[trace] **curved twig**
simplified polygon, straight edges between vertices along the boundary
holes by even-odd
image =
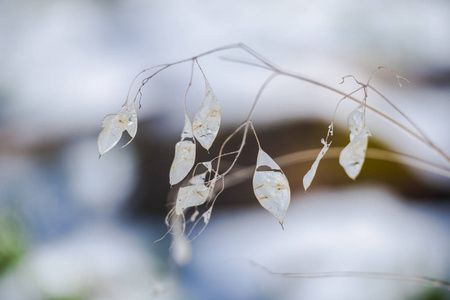
[[[397,273],[377,272],[355,271],[343,271],[321,272],[300,272],[296,273],[280,272],[275,272],[266,267],[259,264],[249,259],[243,259],[252,266],[257,268],[272,276],[284,278],[310,279],[337,278],[367,278],[374,279],[393,280],[417,283],[433,286],[445,289],[450,291],[450,282],[443,280],[430,277],[409,275],[401,274]]]

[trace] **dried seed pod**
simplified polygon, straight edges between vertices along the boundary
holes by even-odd
[[[100,156],[104,154],[113,148],[120,140],[122,136],[122,133],[126,130],[131,137],[127,144],[122,147],[124,147],[130,143],[134,138],[136,134],[137,130],[137,117],[136,110],[134,104],[129,105],[125,104],[122,108],[117,114],[109,115],[105,117],[102,123],[103,128],[98,137],[98,148]]]
[[[324,146],[323,147],[319,153],[317,157],[309,171],[307,172],[303,178],[303,184],[305,191],[307,190],[315,176],[320,160],[321,160],[328,150],[331,144],[331,142],[327,144],[325,140],[323,138],[321,141]]]
[[[363,106],[361,105],[354,111],[349,115],[348,120],[349,127],[350,131],[350,142],[341,152],[339,158],[339,163],[344,169],[347,174],[351,179],[355,180],[359,174],[362,168],[364,162],[367,149],[368,141],[369,136],[371,135],[369,131],[365,126],[364,121],[364,117]]]
[[[179,189],[176,202],[175,209],[176,214],[179,215],[183,213],[187,209],[191,207],[195,207],[201,205],[206,202],[209,195],[210,190],[207,186],[203,185],[195,185],[183,187]]]
[[[253,189],[256,197],[262,206],[274,216],[279,222],[282,225],[288,208],[290,203],[290,189],[288,181],[286,177],[280,168],[270,156],[261,149],[259,149],[256,167],[253,178]]]
[[[219,100],[213,91],[205,76],[205,95],[201,106],[197,112],[194,118],[193,123],[193,132],[195,137],[203,147],[208,151],[216,137],[219,130],[220,125],[221,121],[221,112]]]
[[[178,183],[185,178],[192,168],[194,164],[196,151],[195,145],[195,141],[193,137],[192,130],[192,126],[188,116],[185,113],[185,122],[182,134],[181,135],[181,140],[176,144],[175,149],[175,156],[170,170],[169,177],[169,181],[170,185],[174,185]]]

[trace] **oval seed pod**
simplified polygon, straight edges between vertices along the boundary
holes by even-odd
[[[216,137],[219,130],[220,125],[221,121],[221,112],[220,105],[219,101],[217,97],[210,86],[205,76],[205,95],[201,106],[197,112],[193,120],[193,132],[195,137],[203,147],[208,151]]]
[[[370,134],[369,130],[365,127],[364,120],[363,106],[361,105],[349,115],[348,120],[349,127],[350,131],[350,142],[341,152],[339,158],[339,163],[344,169],[346,173],[351,179],[355,180],[359,174],[362,168],[364,162]]]
[[[254,193],[260,204],[276,218],[281,225],[282,225],[288,208],[290,203],[290,189],[288,181],[286,177],[280,168],[270,156],[261,149],[259,149],[256,167],[253,179],[253,187]]]
[[[126,129],[128,133],[131,137],[132,139],[126,144],[128,145],[134,138],[137,132],[137,125],[138,127],[137,120],[137,115],[135,106],[134,104],[129,106],[128,107],[128,113],[129,117],[128,124]],[[125,144],[124,148],[126,146]]]
[[[201,205],[206,202],[209,195],[210,190],[206,185],[200,184],[202,185],[195,185],[183,187],[179,189],[176,201],[175,208],[175,213],[178,215],[182,214],[187,208],[194,207]]]
[[[185,113],[185,122],[182,134],[181,135],[181,140],[176,144],[175,149],[175,156],[170,170],[169,177],[169,181],[170,185],[174,185],[178,183],[185,178],[192,168],[194,164],[196,151],[195,145],[195,141],[192,132],[192,126],[188,116]]]
[[[339,158],[339,163],[344,169],[347,174],[351,179],[355,180],[359,174],[362,168],[365,158],[368,143],[368,139],[370,135],[370,133],[367,128],[364,127],[360,133],[353,137],[349,144],[341,151]]]

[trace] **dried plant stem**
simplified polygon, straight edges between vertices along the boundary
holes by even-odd
[[[184,109],[186,115],[187,113],[187,97],[189,90],[192,85],[193,78],[194,66],[194,62],[197,60],[193,60],[192,63],[191,67],[190,78],[189,83],[184,96]]]
[[[429,286],[433,286],[445,289],[450,291],[450,282],[434,278],[422,276],[416,276],[394,273],[381,272],[347,271],[325,272],[301,272],[297,273],[275,272],[266,267],[248,259],[243,259],[252,266],[257,268],[265,272],[271,276],[286,278],[306,279],[341,278],[367,278],[374,279],[393,280],[410,282],[424,284]]]
[[[443,150],[438,147],[426,137],[413,131],[407,127],[396,120],[377,109],[365,103],[365,108],[370,110],[388,121],[392,123],[402,130],[406,132],[418,140],[432,148],[436,152],[441,156],[450,164],[450,158]],[[279,69],[279,74],[293,78],[319,86],[341,95],[349,99],[358,103],[363,103],[363,101],[356,98],[341,91],[311,79],[301,76],[280,70]]]
[[[154,69],[160,68],[142,81],[132,101],[134,103],[140,95],[139,102],[142,95],[141,90],[150,79],[164,70],[172,66],[180,64],[185,62],[197,60],[198,58],[219,52],[234,49],[241,49],[262,63],[262,65],[244,61],[234,60],[234,61],[251,65],[269,70],[279,75],[282,75],[300,80],[334,92],[358,103],[363,103],[363,101],[356,98],[351,95],[320,82],[294,73],[280,68],[275,65],[256,51],[246,45],[241,43],[237,43],[213,49],[202,53],[196,56],[171,63],[160,65],[145,69],[138,73],[131,83],[125,104],[127,103],[131,89],[138,77],[147,72]],[[392,123],[399,128],[431,148],[441,156],[450,164],[450,156],[437,146],[403,113],[401,113],[413,126],[419,133],[417,133],[384,113],[369,105],[365,105],[366,108]],[[391,70],[385,67],[379,67],[371,76],[367,84],[366,85],[372,89],[384,99],[388,100],[369,85],[369,83],[375,73],[382,68],[387,69],[397,76],[397,79],[403,79],[403,78]],[[245,136],[248,130],[248,126],[246,125]],[[398,108],[394,107],[399,112]],[[388,103],[392,104],[389,100]]]
[[[406,115],[384,95],[372,86],[368,85],[368,87],[381,97],[384,100],[392,107],[404,118],[417,130],[423,138],[423,142],[436,151],[444,158],[449,162],[450,162],[450,157],[431,141],[419,126],[418,126]]]
[[[263,91],[274,78],[279,74],[273,73],[266,79],[260,88],[254,100],[251,108],[247,118],[233,133],[228,136],[221,146],[218,157],[217,168],[215,169],[219,172],[220,168],[221,157],[224,156],[223,152],[226,145],[231,139],[235,135],[244,127],[244,132],[240,147],[236,152],[236,156],[231,164],[227,169],[227,170],[220,174],[221,179],[222,178],[229,173],[234,166],[236,162],[239,157],[242,150],[245,145],[246,140],[248,132],[248,128],[251,122],[251,118],[255,109],[257,103],[261,96]]]
[[[253,49],[242,43],[238,43],[216,48],[202,53],[196,56],[171,63],[158,65],[141,71],[136,76],[131,83],[125,103],[128,103],[130,93],[135,81],[143,74],[151,70],[158,69],[151,74],[143,79],[132,101],[134,104],[139,96],[139,105],[142,97],[142,89],[150,79],[169,67],[190,61],[192,61],[190,81],[186,93],[184,101],[186,112],[186,96],[192,83],[193,71],[193,67],[196,62],[202,72],[201,68],[198,62],[198,58],[213,54],[219,52],[234,49],[241,49],[260,62],[260,63],[247,62],[238,60],[234,60],[235,62],[242,63],[272,71],[270,75],[264,82],[260,88],[251,108],[247,119],[230,135],[226,139],[221,146],[217,160],[216,174],[214,180],[222,179],[222,185],[224,188],[224,177],[231,171],[240,155],[245,144],[252,116],[259,99],[265,89],[276,76],[282,75],[312,84],[343,96],[339,103],[345,99],[349,99],[358,103],[364,104],[364,109],[368,109],[372,111],[376,114],[389,121],[402,130],[428,146],[450,163],[450,157],[441,149],[432,142],[417,125],[402,112],[386,97],[373,87],[369,85],[372,78],[380,69],[386,69],[396,76],[399,81],[404,78],[388,68],[381,66],[370,76],[366,84],[357,81],[362,87],[350,93],[346,93],[320,82],[294,73],[278,67]],[[424,160],[403,154],[373,149],[369,149],[367,157],[371,158],[395,161],[449,177],[449,170],[433,164]],[[367,92],[367,88],[370,88],[389,104],[407,120],[417,132],[412,130],[386,114],[366,104]],[[230,154],[224,154],[224,149],[227,144],[243,127],[244,131],[240,146],[238,150],[231,152],[235,155],[233,160],[229,166],[224,172],[220,173],[220,165],[222,156]],[[328,153],[327,158],[336,157],[341,150],[337,148],[332,148]],[[364,89],[364,99],[360,100],[352,95],[361,89]],[[314,154],[310,160],[314,159],[317,149],[313,149]],[[290,155],[279,158],[280,160],[287,159]],[[356,80],[354,76],[350,75],[345,77],[352,77]],[[295,157],[301,157],[298,152]],[[295,158],[289,163],[295,163]],[[283,165],[282,161],[278,162]]]
[[[402,112],[390,101],[379,92],[369,85],[370,81],[373,77],[375,73],[381,69],[386,69],[398,77],[396,78],[406,80],[405,78],[392,71],[391,69],[381,66],[371,75],[366,85],[357,81],[357,82],[363,86],[365,91],[365,99],[367,96],[367,92],[366,88],[369,88],[373,90],[386,101],[410,123],[419,133],[418,134],[394,119],[370,105],[364,104],[365,108],[370,110],[376,114],[387,120],[434,150],[450,164],[450,156],[445,153],[445,152],[432,142],[416,124]],[[360,100],[352,96],[351,96],[354,92],[348,94],[332,87],[317,81],[294,73],[277,67],[266,61],[262,61],[261,58],[255,57],[265,64],[261,65],[246,61],[224,58],[227,60],[265,69],[270,70],[279,74],[296,79],[324,88],[341,95],[355,102],[363,104],[364,100]],[[245,47],[244,51],[249,47]]]

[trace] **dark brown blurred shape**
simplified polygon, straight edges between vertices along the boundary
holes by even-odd
[[[178,137],[169,140],[158,135],[157,128],[153,129],[157,122],[145,121],[140,123],[140,133],[134,142],[137,147],[138,159],[138,182],[137,187],[131,197],[126,211],[127,215],[143,217],[147,215],[166,215],[168,206],[166,200],[175,197],[178,185],[170,189],[168,181],[168,175],[174,153],[174,146],[177,141]],[[411,201],[447,201],[450,197],[450,187],[442,187],[431,186],[422,180],[402,165],[378,160],[366,159],[361,173],[355,182],[348,178],[336,159],[322,159],[314,180],[308,192],[312,192],[324,187],[330,188],[351,185],[374,183],[387,186]],[[268,126],[260,126],[256,128],[262,147],[272,158],[299,151],[322,147],[320,140],[326,132],[328,124],[311,121],[300,121]],[[251,176],[241,182],[225,190],[219,197],[216,206],[230,206],[257,205],[258,202],[254,196],[251,183]],[[293,193],[303,193],[302,179],[311,166],[312,161],[309,162],[282,167],[289,180]],[[250,132],[244,149],[234,170],[238,170],[256,164],[257,147],[253,134]],[[203,149],[197,148],[197,161],[208,161],[218,154],[221,143],[235,128],[222,128],[216,141],[210,150],[211,156]],[[343,128],[335,128],[332,147],[344,147],[349,141],[347,129]],[[226,146],[226,151],[238,150],[242,135],[238,135]],[[375,139],[371,138],[369,142],[369,148],[387,149]],[[222,164],[223,168],[230,162],[230,158],[225,158]]]

